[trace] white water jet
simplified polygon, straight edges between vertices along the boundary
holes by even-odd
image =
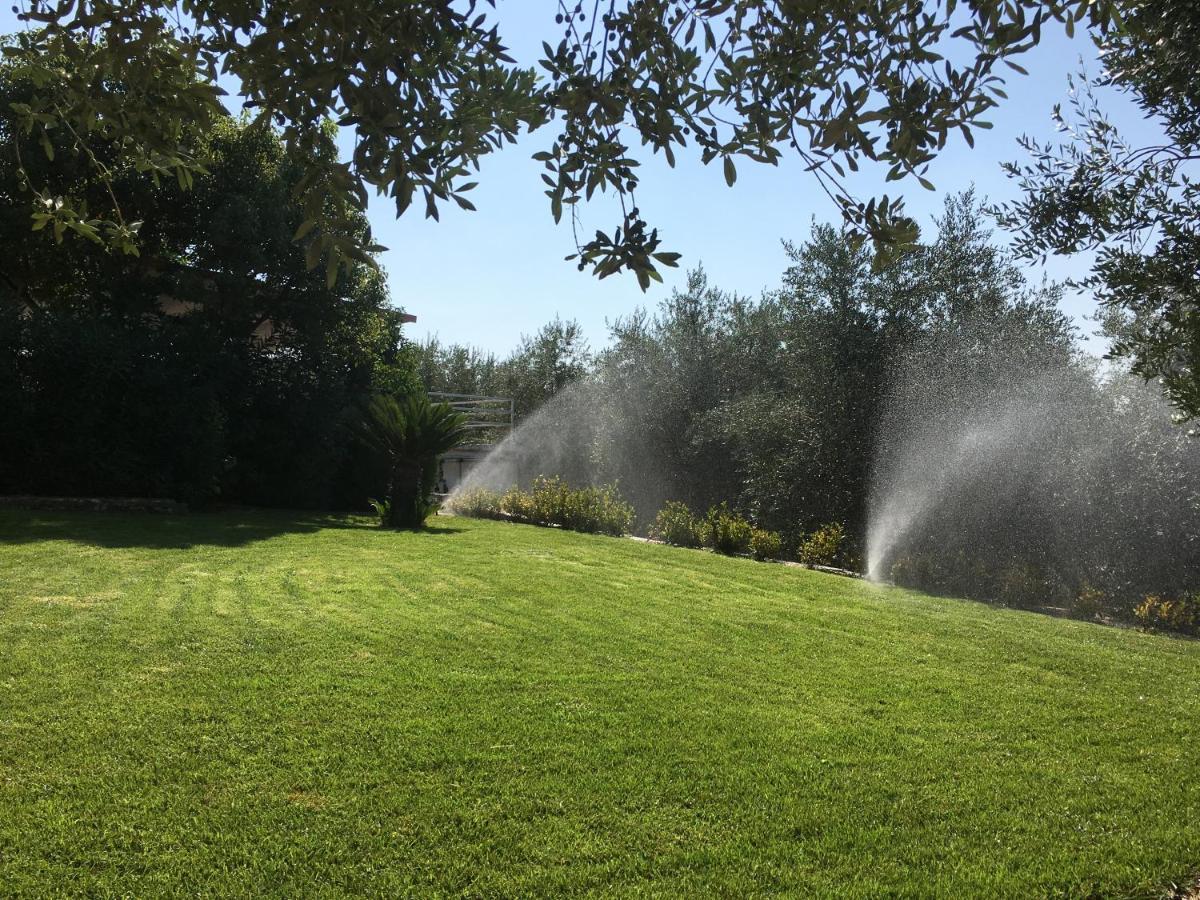
[[[917,355],[897,371],[879,430],[869,494],[866,557],[868,578],[891,581],[896,563],[921,564],[933,559],[962,584],[985,584],[995,591],[997,575],[1046,579],[1064,588],[1102,578],[1108,585],[1147,585],[1159,578],[1183,580],[1196,570],[1200,549],[1192,542],[1200,501],[1200,445],[1170,423],[1170,411],[1157,386],[1064,359],[1033,363],[1016,355],[1008,359],[1001,345],[984,356],[974,347],[969,358],[955,359],[954,353]]]
[[[661,461],[646,452],[640,423],[609,401],[599,380],[583,379],[565,387],[523,421],[467,473],[446,500],[446,508],[452,512],[456,497],[476,487],[501,492],[515,486],[526,487],[538,476],[557,476],[574,485],[615,483],[641,517],[652,517],[671,494],[671,480]]]
[[[587,483],[593,479],[588,464],[588,445],[596,423],[586,418],[592,389],[589,383],[581,381],[567,386],[516,427],[471,469],[446,500],[446,507],[452,511],[456,497],[467,491],[480,487],[501,493],[515,486],[527,486],[536,476],[561,476],[574,483]]]
[[[896,463],[897,468],[888,477],[889,486],[879,498],[872,492],[867,538],[867,578],[876,581],[887,580],[887,568],[898,545],[948,498],[956,486],[978,475],[997,455],[1008,453],[1039,420],[1035,416],[1023,415],[1021,408],[1010,408],[994,422],[965,422],[957,433],[946,434],[939,428],[929,427],[910,437]]]

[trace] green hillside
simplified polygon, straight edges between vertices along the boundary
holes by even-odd
[[[387,533],[362,520],[261,513],[166,517],[0,512],[0,894],[370,895],[729,895],[1156,896],[1200,870],[1200,644],[921,595],[790,568],[629,541],[446,517],[424,533]]]

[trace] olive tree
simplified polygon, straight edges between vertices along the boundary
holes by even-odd
[[[1151,4],[1129,4],[1121,30],[1096,38],[1105,69],[1096,80],[1080,76],[1066,109],[1057,108],[1054,117],[1064,140],[1049,143],[1022,138],[1028,159],[1006,167],[1023,192],[1019,200],[998,209],[1000,222],[1015,233],[1017,249],[1026,257],[1094,252],[1091,272],[1080,283],[1098,297],[1114,355],[1128,361],[1137,375],[1160,381],[1182,420],[1200,417],[1200,223],[1200,67],[1200,11],[1191,0],[1165,0]],[[1111,88],[1133,99],[1147,119],[1161,126],[1162,139],[1132,143],[1114,125],[1095,87]]]
[[[552,215],[576,226],[577,263],[601,277],[630,270],[644,288],[676,260],[636,204],[644,155],[660,154],[672,165],[680,152],[695,152],[733,184],[740,163],[775,164],[788,153],[799,157],[841,208],[856,240],[870,239],[884,257],[916,240],[917,228],[896,198],[855,199],[842,178],[866,161],[886,167],[889,179],[924,179],[925,166],[954,138],[968,141],[1003,95],[1001,71],[1039,41],[1044,24],[1085,22],[1103,34],[1115,21],[1115,0],[905,0],[626,0],[560,1],[535,68],[512,59],[498,28],[491,0],[24,0],[19,14],[30,26],[4,52],[38,88],[19,109],[22,139],[12,142],[12,153],[53,152],[52,133],[67,134],[70,155],[83,157],[105,181],[126,169],[187,184],[206,166],[196,139],[222,111],[222,75],[263,124],[274,123],[291,149],[316,149],[329,120],[354,133],[347,158],[300,153],[312,162],[296,189],[308,214],[294,236],[306,244],[310,267],[324,259],[331,282],[341,264],[370,260],[370,249],[340,224],[365,206],[371,189],[392,199],[399,214],[416,204],[435,219],[443,202],[471,208],[468,196],[481,158],[516,139],[523,129],[547,129],[545,149],[538,152]],[[29,177],[24,181],[35,224],[62,239],[70,232],[127,253],[137,253],[140,222],[127,216],[115,196],[103,208]],[[613,196],[621,211],[616,225],[588,236],[577,207],[598,193]],[[97,141],[121,148],[110,162],[93,155]]]

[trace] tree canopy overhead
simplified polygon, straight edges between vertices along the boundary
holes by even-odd
[[[1067,110],[1056,109],[1055,117],[1064,139],[1056,144],[1021,139],[1030,157],[1006,167],[1023,191],[1021,199],[1000,209],[1000,222],[1015,233],[1017,249],[1026,257],[1096,251],[1091,274],[1083,282],[1101,302],[1115,355],[1129,359],[1138,375],[1160,380],[1183,420],[1200,417],[1200,187],[1195,180],[1200,172],[1200,11],[1192,0],[1161,0],[1153,3],[1129,4],[1121,29],[1097,39],[1105,70],[1094,82],[1081,75]],[[1095,82],[1129,96],[1150,120],[1162,126],[1164,140],[1139,145],[1127,141],[1111,122],[1094,87]]]
[[[25,0],[20,16],[31,25],[4,52],[38,90],[17,112],[26,141],[15,141],[14,152],[54,151],[50,133],[65,132],[72,154],[85,157],[105,180],[124,168],[188,182],[206,165],[197,138],[221,112],[220,74],[232,75],[243,102],[301,152],[319,147],[326,121],[354,130],[350,158],[302,152],[312,163],[297,188],[307,214],[295,237],[308,243],[310,263],[325,259],[331,280],[340,265],[368,259],[371,248],[341,226],[345,217],[365,206],[371,188],[394,199],[399,214],[415,203],[434,218],[445,201],[472,208],[468,195],[480,158],[514,140],[523,129],[548,128],[547,148],[539,153],[552,214],[576,225],[577,262],[601,277],[631,270],[644,288],[675,260],[636,203],[640,164],[647,153],[660,153],[671,163],[685,150],[719,166],[731,185],[741,161],[773,164],[789,152],[798,155],[839,205],[859,240],[870,238],[883,254],[914,242],[917,229],[899,201],[885,196],[864,203],[851,195],[841,179],[865,161],[884,165],[890,179],[916,179],[947,142],[987,126],[985,115],[1003,96],[1000,71],[1036,43],[1049,20],[1106,30],[1115,19],[1114,0],[865,0],[833,4],[817,0],[561,0],[536,70],[509,56],[489,0],[181,0]],[[139,222],[128,220],[116,200],[103,209],[28,178],[36,223],[61,237],[70,231],[127,253],[137,252]],[[599,192],[615,197],[621,206],[617,225],[585,234],[577,206]],[[121,148],[111,163],[91,158],[97,141]]]

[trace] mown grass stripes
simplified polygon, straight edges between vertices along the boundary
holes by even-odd
[[[1200,760],[1194,738],[1200,715],[1200,644],[920,595],[796,569],[635,542],[501,523],[442,518],[425,533],[386,533],[364,520],[253,512],[177,517],[0,512],[0,893],[295,895],[757,895],[1152,896],[1200,867]]]

